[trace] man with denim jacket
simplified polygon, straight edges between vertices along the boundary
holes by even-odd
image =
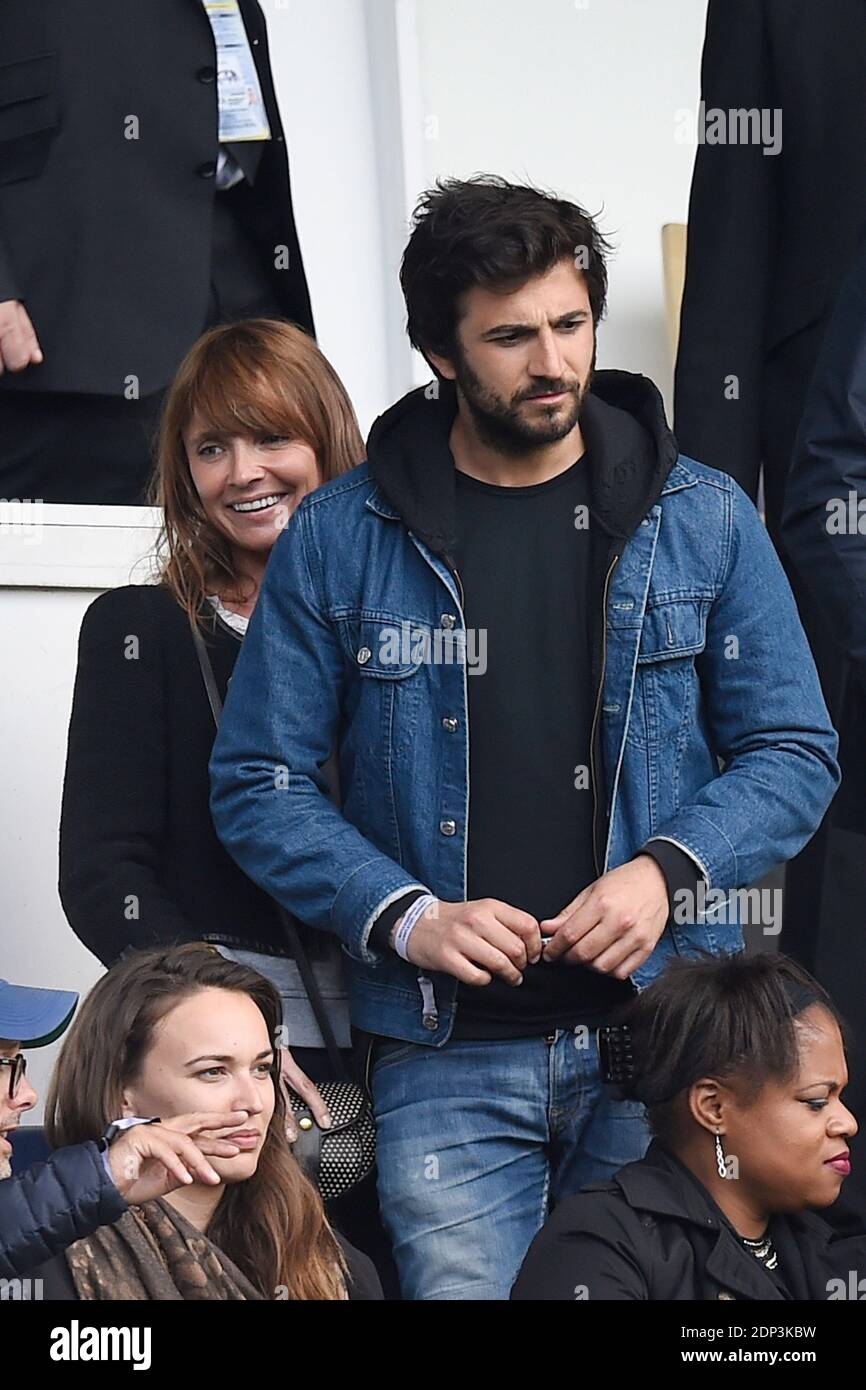
[[[401,270],[411,338],[437,373],[435,382],[408,395],[374,425],[365,463],[305,499],[276,547],[237,667],[212,761],[213,811],[220,836],[248,874],[306,922],[337,934],[345,950],[353,1023],[376,1041],[368,1062],[378,1126],[380,1197],[407,1299],[505,1299],[527,1248],[552,1203],[642,1155],[648,1139],[640,1107],[613,1099],[600,1080],[595,1030],[676,954],[741,950],[740,913],[723,897],[795,854],[817,827],[838,781],[835,738],[788,585],[754,507],[732,479],[679,455],[655,387],[639,375],[595,370],[595,331],[606,299],[605,242],[582,209],[536,190],[485,177],[441,184],[422,198]],[[339,754],[342,807],[327,798],[322,769],[335,745]]]

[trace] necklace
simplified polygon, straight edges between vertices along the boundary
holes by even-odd
[[[768,1232],[760,1238],[754,1239],[740,1237],[741,1243],[769,1270],[777,1269],[777,1253]]]

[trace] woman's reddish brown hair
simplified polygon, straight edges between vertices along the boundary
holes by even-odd
[[[339,376],[310,337],[299,328],[282,320],[254,319],[215,327],[203,335],[186,355],[168,391],[161,416],[156,469],[151,486],[151,502],[163,509],[163,529],[160,539],[160,577],[190,616],[197,617],[208,594],[215,593],[242,601],[246,599],[227,538],[206,516],[191,475],[182,434],[196,414],[215,432],[250,434],[272,433],[303,441],[314,450],[322,484],[361,463],[366,453],[353,408]]]

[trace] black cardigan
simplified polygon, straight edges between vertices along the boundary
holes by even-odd
[[[88,608],[81,627],[60,826],[60,896],[67,917],[78,938],[107,966],[125,949],[204,939],[270,954],[290,955],[273,901],[242,872],[218,840],[210,817],[208,764],[216,732],[186,615],[164,586],[128,586],[102,594]],[[240,647],[240,637],[216,618],[204,632],[219,688],[223,697]],[[315,956],[317,934],[306,929],[303,936]]]
[[[513,1300],[623,1300],[630,1301],[779,1300],[787,1296],[740,1239],[704,1186],[672,1155],[654,1140],[643,1159],[620,1169],[609,1182],[594,1183],[561,1203],[531,1245],[511,1295]],[[866,1259],[866,1235],[840,1238],[814,1213],[772,1216],[769,1229],[778,1254],[779,1274],[791,1299],[821,1301],[829,1299],[831,1279],[845,1278],[850,1269],[863,1270]]]

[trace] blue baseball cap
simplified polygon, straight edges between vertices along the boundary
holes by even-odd
[[[0,979],[0,1038],[30,1048],[44,1046],[54,1041],[63,1033],[70,1022],[80,996],[76,992],[20,986]]]

